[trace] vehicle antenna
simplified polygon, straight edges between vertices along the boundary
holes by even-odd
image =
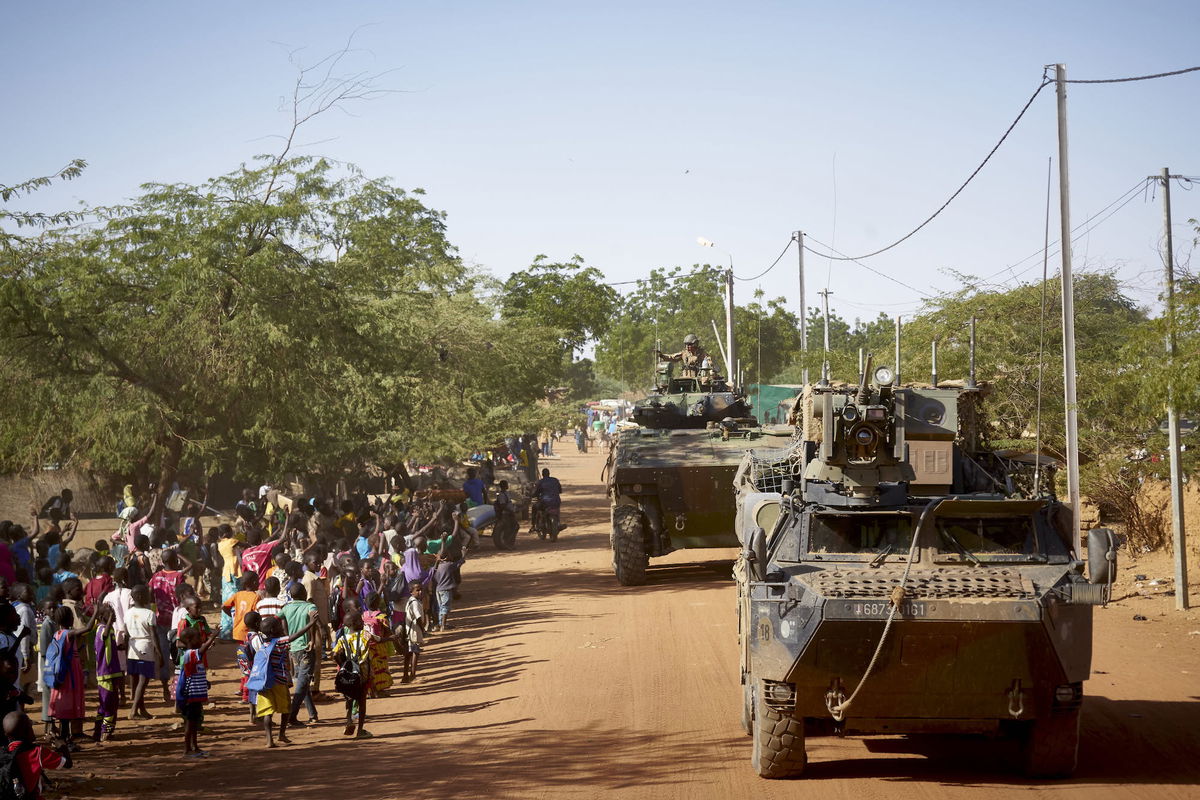
[[[1040,308],[1037,392],[1035,431],[1035,463],[1033,487],[1034,497],[1038,496],[1040,490],[1041,470],[1041,439],[1042,429],[1041,422],[1044,358],[1046,310],[1048,272],[1048,256],[1051,192],[1052,172],[1052,157],[1048,157],[1048,162],[1043,256],[1043,267]]]
[[[934,339],[931,344],[931,384],[936,390],[938,382],[938,344],[936,339]]]

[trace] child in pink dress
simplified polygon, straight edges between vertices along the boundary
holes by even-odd
[[[48,675],[47,682],[51,687],[49,710],[51,718],[58,724],[60,735],[70,750],[77,750],[78,746],[73,739],[75,732],[80,728],[85,717],[85,689],[83,669],[78,643],[88,630],[71,630],[75,622],[73,611],[65,606],[61,606],[54,611],[54,618],[59,627],[54,637],[60,652],[61,667],[58,676]]]

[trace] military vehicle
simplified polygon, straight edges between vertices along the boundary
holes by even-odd
[[[1034,777],[1066,776],[1076,767],[1082,687],[1090,672],[1093,606],[1107,601],[1115,568],[1116,538],[1107,530],[1090,531],[1086,579],[1070,512],[1042,487],[1054,486],[1046,464],[1036,462],[1032,481],[1027,467],[986,447],[982,402],[989,389],[971,380],[957,386],[895,387],[888,367],[872,372],[869,357],[858,384],[807,386],[793,414],[797,438],[785,448],[748,451],[738,474],[738,533],[743,549],[736,566],[744,728],[753,739],[751,760],[759,776],[777,778],[801,775],[806,765],[806,737],[819,735],[953,733],[1012,735],[1022,739],[1025,771]]]
[[[649,560],[683,548],[736,547],[740,543],[734,531],[735,503],[732,482],[745,449],[771,431],[759,428],[745,400],[706,365],[697,376],[673,377],[670,362],[658,364],[655,392],[635,405],[630,423],[622,428],[611,448],[605,470],[611,504],[613,568],[619,583],[629,586],[645,584]]]

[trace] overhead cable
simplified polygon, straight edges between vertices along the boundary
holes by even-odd
[[[757,280],[771,271],[780,261],[790,248],[795,239],[790,239],[783,250],[771,265],[757,275],[747,278],[740,277],[736,275],[733,276],[735,280],[746,282]]]
[[[722,269],[714,267],[709,267],[705,269],[699,269],[692,272],[676,275],[662,277],[661,279],[665,281],[673,281],[711,273],[720,273]],[[645,283],[649,283],[651,278],[645,278],[641,279],[637,279],[605,283],[608,286],[618,286]]]
[[[1175,76],[1193,72],[1200,71],[1200,66],[1193,67],[1167,72],[1141,76],[1110,79],[1094,79],[1090,80],[1076,79],[1069,79],[1064,82],[1074,84],[1101,84],[1118,83],[1139,81],[1155,79]]]
[[[846,256],[838,250],[817,240],[810,235],[806,234],[804,239],[814,242],[821,247],[827,249],[829,253],[818,252],[805,244],[805,249],[817,256],[839,261],[850,261],[877,275],[912,291],[925,300],[932,299],[920,290],[896,278],[859,261],[858,258]],[[830,253],[838,254],[842,257],[833,257]]]
[[[832,258],[832,260],[851,261],[868,258],[881,254],[897,246],[910,238],[931,222],[947,208],[979,173],[1005,141],[1044,88],[1054,82],[1044,76],[1041,82],[996,144],[967,178],[949,198],[938,209],[911,231],[896,241],[878,250],[862,255],[853,257],[847,256]]]
[[[1105,211],[1098,212],[1083,223],[1087,228],[1071,238],[1072,245],[1105,223],[1135,199],[1139,195],[1135,192],[1130,194],[1118,205],[1101,218]],[[1017,278],[1032,269],[1036,263],[1018,272],[1013,273],[1009,280]],[[1058,255],[1061,251],[1061,247],[1054,251],[1050,255]],[[1079,230],[1079,225],[1073,230]]]
[[[1114,209],[1114,213],[1124,207],[1145,186],[1147,179],[1143,178],[1104,207],[1087,218],[1072,229],[1072,234],[1074,234],[1087,226],[1114,206],[1121,202],[1120,208]],[[1032,266],[1018,272],[1014,271],[1019,266],[1043,254],[1043,249],[1039,248],[1038,250],[1023,258],[995,272],[983,277],[981,281],[986,282],[999,275],[1011,271],[1014,278],[1032,268]],[[1090,228],[1072,237],[1072,243],[1090,232],[1094,228]],[[1059,240],[1054,240],[1048,243],[1052,246],[1059,244]],[[1107,221],[1108,217],[1101,221]]]

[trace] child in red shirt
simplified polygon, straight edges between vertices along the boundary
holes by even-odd
[[[9,741],[8,749],[16,762],[17,771],[30,800],[42,800],[43,776],[47,770],[72,767],[72,760],[65,744],[55,749],[35,744],[35,736],[31,720],[27,715],[19,711],[13,711],[3,718],[3,730]]]

